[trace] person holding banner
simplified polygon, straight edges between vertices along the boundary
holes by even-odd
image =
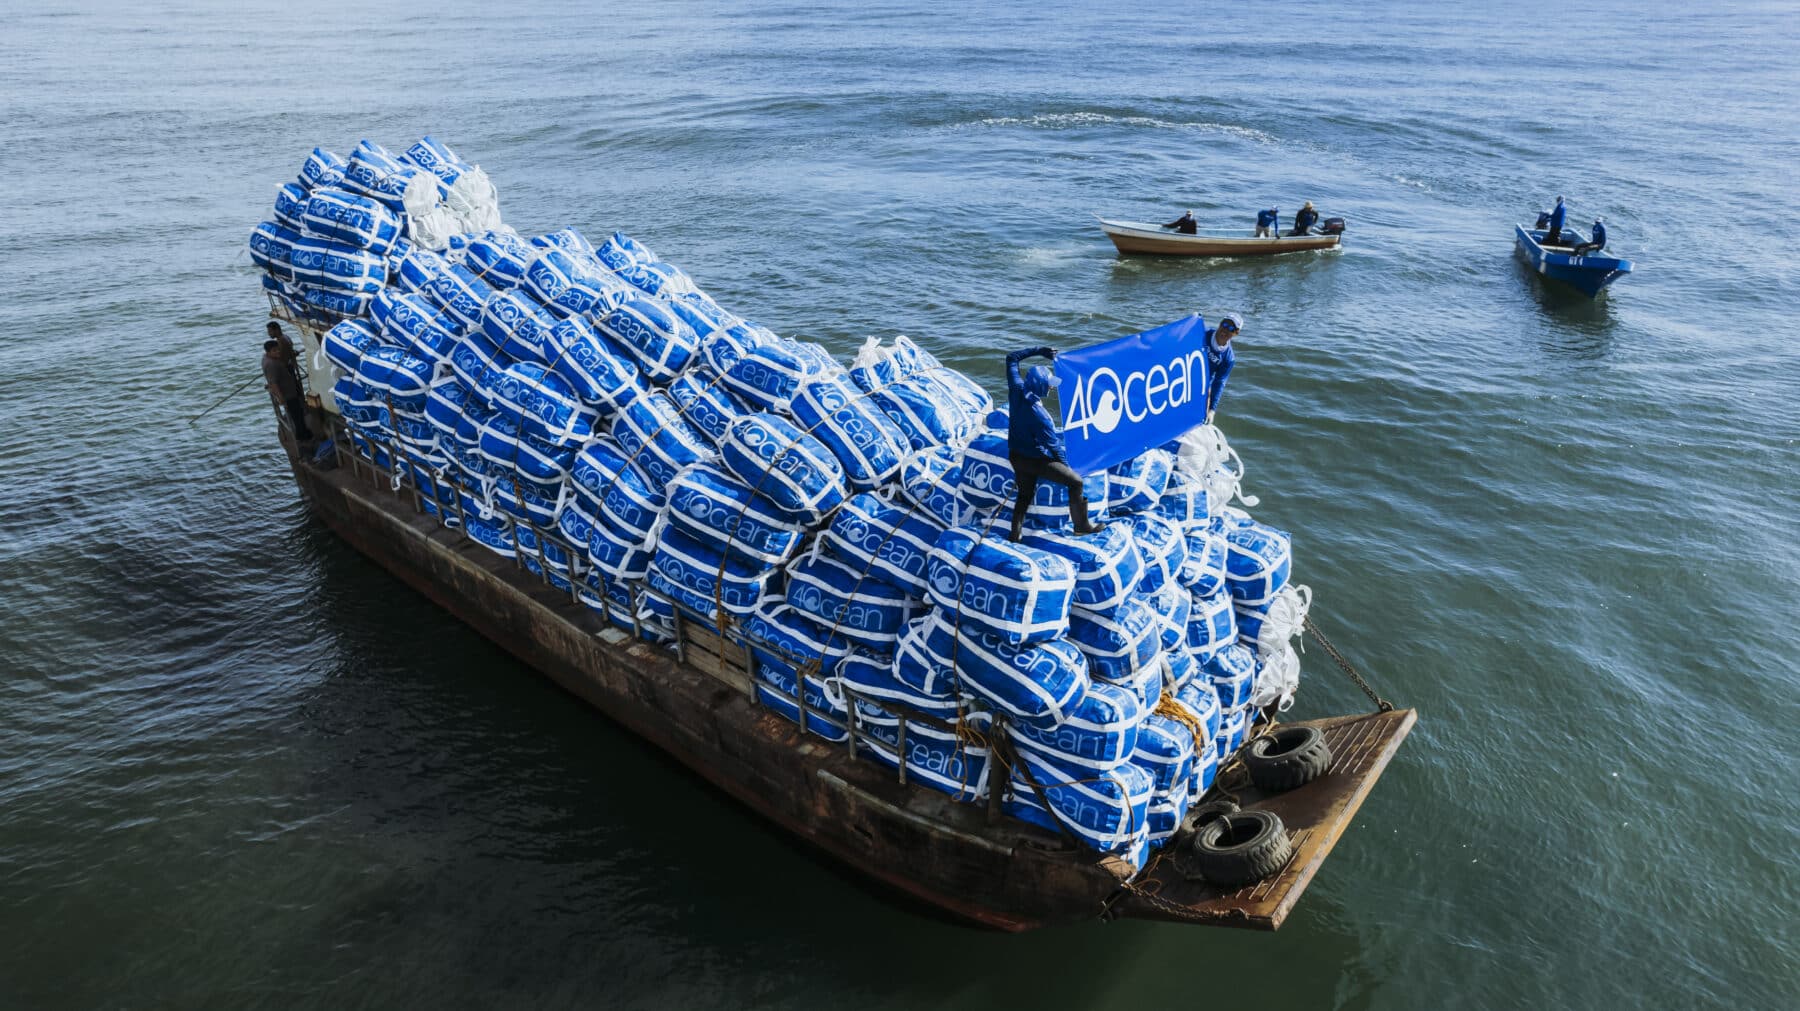
[[[1230,345],[1233,338],[1240,332],[1242,323],[1240,315],[1234,312],[1226,314],[1215,328],[1207,331],[1205,346],[1210,379],[1207,392],[1206,423],[1211,424],[1226,380],[1235,362],[1235,354]]]
[[[1017,488],[1009,540],[1019,541],[1024,517],[1032,502],[1039,482],[1045,480],[1064,486],[1070,493],[1070,514],[1077,535],[1097,532],[1089,520],[1082,476],[1068,465],[1062,435],[1042,400],[1059,381],[1045,366],[1033,366],[1021,377],[1020,363],[1035,356],[1055,360],[1057,352],[1047,346],[1014,351],[1005,358],[1009,392],[1008,453]]]

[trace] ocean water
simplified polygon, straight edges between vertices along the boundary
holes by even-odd
[[[0,1007],[832,1007],[1790,1007],[1800,1004],[1799,743],[1800,379],[1788,208],[1799,162],[1800,12],[1793,4],[1195,4],[1149,10],[1052,0],[1024,5],[327,5],[29,6],[1,15],[0,431]],[[1273,936],[1141,923],[1089,923],[1006,937],[940,922],[823,863],[373,568],[307,516],[254,388],[192,426],[188,420],[255,374],[265,307],[243,243],[311,145],[404,144],[428,131],[485,165],[520,229],[627,230],[684,267],[726,306],[847,355],[867,336],[904,333],[993,382],[1003,347],[1094,343],[1196,311],[1248,318],[1222,416],[1268,520],[1291,530],[1320,624],[1389,697],[1422,712],[1418,727],[1285,927]],[[1255,207],[1311,201],[1351,222],[1341,253],[1206,263],[1117,258],[1088,215],[1247,222]],[[1582,225],[1599,213],[1637,271],[1596,302],[1546,286],[1513,260],[1510,229],[1561,192]],[[1307,653],[1299,717],[1351,710],[1362,699],[1316,649]]]

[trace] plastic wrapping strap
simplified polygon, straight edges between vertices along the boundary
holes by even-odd
[[[559,483],[559,491],[554,505],[552,509],[553,523],[555,522],[555,518],[560,516],[567,502],[570,492],[570,481],[566,478]]]
[[[1021,775],[1042,808],[1061,833],[1078,847],[1085,850],[1094,849],[1065,821],[1063,817],[1050,802],[1046,792],[1046,786],[1039,783],[1025,762],[1016,760],[1012,745],[1009,739],[1005,746],[1006,756],[1002,758],[999,749],[990,753],[990,761],[998,759],[1005,763],[1010,776]],[[1097,778],[1089,780],[1077,780],[1047,784],[1051,786],[1069,786],[1084,782],[1099,782]],[[996,735],[1004,739],[1005,735]]]
[[[1246,472],[1245,466],[1236,451],[1228,447],[1229,460],[1236,462],[1236,468],[1226,467],[1234,473],[1234,480],[1232,486],[1232,493],[1235,498],[1249,508],[1256,508],[1260,503],[1260,497],[1253,495],[1245,494],[1242,489],[1242,481]]]
[[[495,492],[499,482],[498,478],[490,477],[481,484],[482,496],[480,516],[484,521],[492,521],[499,515],[498,507],[495,501]]]
[[[385,446],[389,456],[389,468],[390,490],[397,493],[402,486],[401,468],[396,465],[396,449],[398,430],[394,420],[396,414],[391,397],[391,391],[383,390],[382,398],[388,412],[388,433],[396,437]],[[410,458],[407,462],[410,469]]]
[[[987,517],[985,528],[981,529],[973,544],[960,561],[960,571],[958,583],[958,592],[952,619],[952,650],[949,658],[951,667],[951,681],[960,698],[962,691],[960,680],[960,662],[962,593],[961,589],[967,580],[969,563],[974,553],[987,539],[988,531],[996,522],[996,517]]]

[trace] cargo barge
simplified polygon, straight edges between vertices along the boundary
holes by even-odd
[[[1198,805],[1181,832],[1140,871],[1119,857],[1099,854],[1063,836],[1002,815],[996,799],[1005,791],[1006,762],[998,762],[986,807],[908,783],[906,762],[896,770],[854,757],[866,740],[850,719],[845,743],[830,744],[759,702],[750,649],[730,633],[677,617],[673,646],[652,645],[615,626],[547,580],[548,567],[498,555],[430,514],[426,497],[379,446],[354,441],[326,397],[307,401],[316,429],[332,434],[332,454],[322,461],[302,456],[287,419],[277,410],[278,435],[297,484],[313,515],[355,549],[504,649],[783,829],[859,873],[973,923],[1012,932],[1083,919],[1134,918],[1274,930],[1287,917],[1416,721],[1416,712],[1381,704],[1375,711],[1290,724],[1320,729],[1331,750],[1330,765],[1318,778],[1287,792],[1265,794],[1251,786],[1240,765],[1223,769],[1205,800],[1231,799],[1244,810],[1272,812],[1285,824],[1292,852],[1273,873],[1250,885],[1225,889],[1202,879],[1188,857],[1189,835],[1207,805]],[[277,307],[274,315],[300,329],[310,361],[320,349],[321,330]],[[536,551],[557,540],[555,531],[536,530]],[[805,695],[789,698],[808,722]],[[901,748],[909,719],[900,720]]]

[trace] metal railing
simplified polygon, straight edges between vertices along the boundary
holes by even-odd
[[[892,700],[867,698],[840,682],[845,716],[809,704],[805,684],[819,666],[818,659],[792,654],[783,647],[751,635],[724,613],[716,623],[720,645],[739,643],[750,705],[763,705],[758,692],[766,691],[794,704],[800,729],[807,733],[813,720],[843,734],[849,757],[857,759],[860,749],[890,746],[861,723],[863,703],[893,716],[897,722],[893,747],[898,783],[907,785],[909,727],[917,723],[959,737],[960,725]],[[442,526],[490,551],[491,547],[468,535],[465,496],[475,493],[444,471],[435,471],[429,496],[417,480],[420,469],[429,470],[412,450],[398,441],[349,426],[339,415],[321,410],[338,466],[347,466],[351,474],[395,495],[409,492],[415,513],[426,514],[428,498]],[[587,566],[601,582],[593,604],[584,598],[582,555],[565,537],[508,512],[505,517],[512,549],[514,568],[530,572],[522,558],[535,553],[536,574],[544,585],[556,588],[547,543],[561,549],[568,560],[564,579],[571,603],[600,613],[601,625],[595,636],[618,626],[618,605],[610,592],[615,581],[593,566]],[[617,581],[627,597],[632,636],[641,641],[656,641],[647,637],[640,609],[646,597],[665,602],[673,615],[670,641],[678,662],[688,666],[688,614],[676,599],[631,582]],[[988,750],[988,816],[995,820],[1008,783],[1007,764],[998,760],[991,741]],[[792,692],[758,675],[757,649],[772,655],[795,670]],[[1005,730],[1004,716],[995,713],[987,737],[997,739]],[[519,529],[529,531],[536,548],[525,548]],[[445,503],[439,489],[449,487],[452,503]],[[285,429],[287,420],[276,407],[276,416]],[[446,510],[455,509],[454,525]]]

